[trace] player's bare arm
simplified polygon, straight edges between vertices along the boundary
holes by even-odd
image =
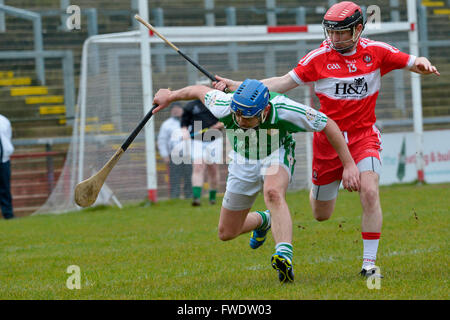
[[[298,84],[297,84],[288,73],[283,76],[268,78],[260,81],[262,82],[268,87],[269,91],[277,92],[280,93],[284,93],[298,86]]]
[[[153,103],[158,105],[158,107],[154,109],[153,114],[158,112],[163,109],[169,106],[172,102],[180,100],[193,100],[198,99],[205,103],[204,99],[206,93],[212,90],[214,90],[209,87],[198,85],[194,85],[192,86],[188,86],[178,90],[173,91],[169,89],[161,89],[155,94],[154,98]]]
[[[328,118],[326,126],[323,131],[326,135],[328,140],[333,147],[336,151],[343,165],[344,171],[343,170],[342,181],[343,187],[349,191],[359,191],[360,187],[360,176],[359,171],[351,155],[344,138],[338,126],[332,119]]]
[[[431,64],[431,62],[425,57],[417,57],[412,67],[409,69],[410,71],[425,75],[430,74],[435,74],[439,76],[440,74],[435,66]]]
[[[260,81],[268,87],[269,91],[281,93],[284,93],[298,86],[298,85],[292,78],[289,74],[285,74],[284,76],[268,78]],[[215,89],[223,91],[226,88],[231,91],[235,91],[239,86],[242,82],[233,80],[226,78],[221,77],[216,75],[216,77],[219,81],[213,83]]]

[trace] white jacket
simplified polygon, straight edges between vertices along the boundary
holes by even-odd
[[[157,140],[157,144],[159,152],[162,157],[168,157],[171,153],[172,150],[178,142],[179,143],[182,139],[180,122],[181,121],[173,117],[170,117],[162,123],[158,136]]]
[[[0,115],[0,137],[1,147],[0,151],[2,151],[2,160],[1,158],[2,163],[4,163],[10,160],[10,155],[13,153],[14,149],[11,139],[12,139],[12,130],[10,121],[5,117],[2,115]]]

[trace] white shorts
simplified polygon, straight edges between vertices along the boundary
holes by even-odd
[[[228,174],[226,190],[232,193],[250,196],[256,195],[262,189],[264,178],[264,176],[278,173],[276,172],[269,172],[268,169],[273,165],[278,164],[287,171],[290,181],[292,177],[294,169],[295,160],[292,149],[287,153],[286,149],[281,148],[262,160],[248,160],[234,151],[230,152],[230,156],[231,160],[228,167]]]
[[[210,164],[214,164],[212,163],[219,164],[224,163],[223,158],[223,138],[217,138],[213,141],[204,141],[197,139],[192,139],[190,154],[191,152],[191,158],[194,164],[199,164],[203,163]]]
[[[232,211],[237,211],[249,209],[253,206],[253,204],[256,199],[258,194],[257,193],[251,196],[233,193],[229,191],[226,191],[224,195],[222,203],[222,207]]]
[[[325,185],[317,185],[313,184],[312,189],[313,199],[323,201],[327,201],[337,198],[338,192],[341,182],[340,180],[337,180]],[[376,157],[367,157],[358,162],[357,166],[360,172],[371,171],[377,173],[380,177],[382,164]]]

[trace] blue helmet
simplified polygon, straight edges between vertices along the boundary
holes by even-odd
[[[231,108],[233,113],[240,112],[242,116],[247,117],[251,117],[260,115],[261,113],[268,104],[269,100],[269,91],[267,87],[261,82],[257,80],[251,79],[246,79],[239,87],[233,95],[231,104]]]

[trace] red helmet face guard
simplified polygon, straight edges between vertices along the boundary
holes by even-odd
[[[325,39],[330,47],[335,50],[341,53],[343,53],[352,48],[353,48],[358,41],[362,32],[362,29],[359,33],[356,29],[356,26],[351,27],[346,29],[338,30],[329,29],[324,26],[324,31]],[[330,31],[334,33],[335,32],[344,34],[346,32],[350,32],[351,34],[351,38],[344,40],[339,41],[333,40],[335,41],[332,40],[333,36],[330,35]],[[339,36],[339,39],[343,38],[343,36]]]
[[[345,1],[334,5],[326,12],[322,23],[324,30],[325,38],[331,48],[341,53],[345,52],[353,47],[358,41],[362,31],[358,32],[356,29],[359,24],[362,24],[364,30],[364,20],[361,8],[352,2]],[[334,33],[338,32],[343,34],[349,31],[352,38],[340,41],[332,40],[330,32]],[[341,39],[342,36],[337,38]]]

